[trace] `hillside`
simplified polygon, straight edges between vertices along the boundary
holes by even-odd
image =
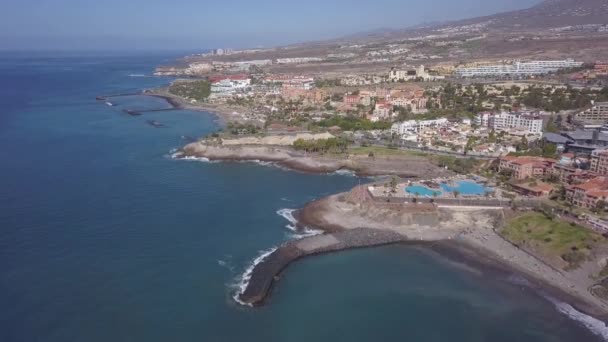
[[[510,28],[516,30],[541,28],[539,29],[554,28],[578,25],[601,24],[608,24],[608,0],[546,0],[539,4],[530,8],[521,10],[497,14],[491,16],[471,19],[467,21],[462,22],[462,24],[487,22],[487,27],[491,29],[501,29]]]

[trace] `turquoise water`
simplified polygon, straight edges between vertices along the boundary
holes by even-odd
[[[200,136],[219,128],[212,115],[188,111],[158,112],[132,117],[121,112],[122,108],[154,108],[167,105],[160,99],[137,96],[115,99],[116,108],[95,101],[95,95],[127,92],[167,84],[168,78],[129,77],[133,74],[150,74],[156,64],[169,64],[177,55],[150,54],[128,55],[46,55],[0,54],[0,205],[0,342],[132,341],[453,341],[594,342],[602,340],[579,322],[556,310],[555,305],[508,276],[475,273],[425,250],[403,246],[350,251],[345,253],[307,258],[288,267],[265,307],[254,309],[238,305],[231,299],[242,273],[261,252],[295,237],[289,222],[279,214],[326,195],[345,190],[359,183],[358,178],[340,175],[311,175],[250,163],[212,163],[172,160],[171,151],[187,142],[186,136]],[[146,120],[156,120],[165,125],[164,129],[147,125]]]
[[[433,190],[425,186],[419,185],[412,185],[405,188],[406,192],[417,195],[422,196],[427,196],[431,197],[434,194],[440,195],[442,192],[437,190]]]
[[[456,182],[456,186],[452,187],[447,184],[440,184],[441,188],[446,192],[450,193],[454,191],[458,191],[461,195],[483,195],[487,192],[493,192],[492,188],[487,188],[482,185],[472,181],[461,180]]]
[[[414,185],[408,186],[404,189],[407,193],[430,197],[434,194],[440,195],[443,193],[451,193],[457,191],[463,195],[483,195],[487,192],[493,192],[493,189],[484,186],[475,182],[471,181],[466,181],[462,180],[456,182],[457,186],[452,187],[444,183],[440,184],[442,191],[434,190],[422,185]]]

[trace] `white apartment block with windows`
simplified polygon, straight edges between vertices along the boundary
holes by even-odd
[[[427,128],[440,127],[448,125],[449,121],[445,118],[442,118],[434,120],[410,120],[399,123],[393,124],[391,128],[391,133],[402,135],[407,134],[413,132],[417,132],[423,129]]]
[[[455,70],[456,75],[460,77],[473,77],[496,76],[505,76],[509,75],[514,76],[526,76],[547,74],[562,69],[579,67],[583,65],[583,62],[578,62],[571,59],[564,60],[531,61],[523,62],[517,61],[512,64],[487,65],[472,67],[460,67]]]
[[[585,124],[603,124],[608,123],[608,102],[592,102],[592,107],[575,115],[575,120]]]
[[[508,113],[505,112],[501,113],[481,113],[476,116],[474,123],[482,127],[487,127],[496,131],[508,131],[514,129],[522,130],[527,134],[541,134],[543,130],[543,120],[540,116],[529,113]]]

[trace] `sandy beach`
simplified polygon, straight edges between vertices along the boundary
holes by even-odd
[[[296,215],[301,224],[330,233],[358,229],[363,227],[372,229],[393,231],[403,236],[408,241],[433,242],[441,242],[460,249],[462,254],[472,256],[473,260],[514,271],[524,275],[531,282],[557,298],[561,298],[581,311],[605,321],[608,320],[608,302],[593,296],[589,290],[596,282],[588,272],[594,266],[592,261],[576,269],[569,271],[558,269],[544,262],[536,256],[510,243],[497,233],[497,228],[504,223],[505,212],[501,209],[449,208],[440,208],[433,210],[427,207],[416,208],[412,207],[380,206],[370,202],[359,203],[349,200],[353,193],[345,193],[327,197],[310,203],[300,210]]]

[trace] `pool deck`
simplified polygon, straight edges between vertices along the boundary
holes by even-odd
[[[493,189],[481,184],[473,178],[461,176],[450,178],[442,178],[401,183],[397,184],[396,192],[382,184],[369,186],[368,190],[373,197],[385,197],[389,196],[395,198],[411,199],[424,198],[437,198],[452,199],[457,198],[476,199],[489,199],[488,192],[491,197],[500,199],[499,193]],[[448,190],[449,188],[458,187],[460,182],[472,182],[484,189],[483,193],[479,194],[471,194],[463,191],[456,197],[452,190]],[[410,192],[406,191],[408,187],[420,187],[424,188],[423,193]],[[434,189],[429,187],[424,184],[426,182],[440,184],[441,189]]]

